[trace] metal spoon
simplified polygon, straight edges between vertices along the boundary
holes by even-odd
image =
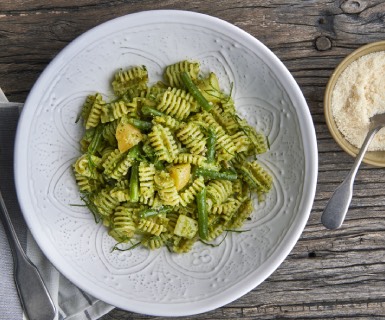
[[[336,229],[340,227],[344,220],[352,198],[353,190],[353,185],[355,177],[361,162],[368,147],[375,134],[383,127],[385,126],[385,113],[381,113],[373,116],[370,120],[370,124],[369,131],[356,158],[352,168],[347,176],[341,184],[335,191],[328,202],[322,215],[321,220],[324,226],[329,229]]]
[[[47,289],[36,267],[29,259],[24,252],[18,239],[10,218],[0,190],[0,219],[4,225],[4,229],[8,239],[13,256],[14,264],[14,277],[16,286],[23,309],[29,320],[53,320],[56,313],[56,309]]]

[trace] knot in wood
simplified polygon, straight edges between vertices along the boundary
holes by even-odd
[[[60,20],[61,21],[57,21],[50,26],[51,33],[55,36],[56,39],[63,41],[68,41],[72,35],[76,32],[76,28],[74,24],[72,23],[73,22]]]
[[[316,38],[315,42],[315,46],[318,51],[323,51],[330,50],[332,47],[332,43],[330,39],[326,36],[320,36]]]
[[[347,0],[343,2],[340,7],[343,12],[350,14],[354,14],[362,12],[365,8],[366,8],[367,4],[365,1],[361,0]]]

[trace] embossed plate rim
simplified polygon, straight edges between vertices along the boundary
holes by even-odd
[[[294,79],[281,61],[264,45],[246,32],[227,22],[207,15],[187,11],[169,10],[157,10],[131,14],[108,21],[88,31],[77,38],[61,51],[47,67],[34,85],[26,102],[20,119],[16,137],[15,158],[15,180],[19,201],[26,221],[39,246],[52,263],[68,278],[78,286],[98,298],[116,306],[130,311],[161,316],[183,316],[201,313],[220,307],[237,299],[254,288],[268,277],[282,262],[291,251],[301,234],[308,219],[314,198],[318,168],[318,162],[316,138],[312,119],[305,100],[300,89]],[[52,251],[54,249],[40,235],[39,231],[41,227],[34,218],[33,206],[26,185],[30,181],[25,181],[28,171],[27,148],[23,142],[28,133],[30,118],[34,111],[38,96],[45,90],[44,79],[52,72],[70,59],[73,54],[81,49],[83,40],[98,39],[101,34],[108,34],[120,23],[128,23],[132,26],[141,25],[145,20],[150,21],[170,21],[182,24],[186,21],[193,21],[207,27],[220,28],[235,37],[241,38],[264,57],[264,62],[269,59],[269,66],[275,73],[280,75],[280,82],[286,90],[289,97],[296,110],[304,147],[305,161],[303,189],[305,190],[299,206],[301,212],[295,215],[285,239],[285,246],[278,249],[258,268],[258,275],[254,272],[239,281],[238,285],[229,293],[219,294],[204,301],[168,304],[157,303],[152,304],[135,301],[131,301],[131,305],[123,298],[119,299],[116,295],[110,296],[103,292],[99,292],[100,288],[93,283],[86,280],[77,278],[78,274],[73,270],[61,256]]]

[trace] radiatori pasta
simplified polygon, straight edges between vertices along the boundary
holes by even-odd
[[[252,127],[237,115],[233,99],[220,89],[218,79],[214,73],[204,76],[200,74],[199,62],[181,61],[165,68],[163,81],[150,86],[146,66],[138,66],[118,71],[111,84],[115,97],[108,102],[101,93],[90,94],[85,100],[81,113],[85,133],[80,142],[81,154],[73,165],[74,175],[83,199],[97,221],[102,221],[117,242],[115,249],[128,250],[140,245],[151,250],[166,247],[174,253],[188,252],[197,241],[212,245],[218,237],[224,237],[226,232],[240,229],[253,210],[252,193],[256,194],[260,202],[272,187],[272,178],[266,169],[258,163],[255,156],[268,150],[267,138]]]

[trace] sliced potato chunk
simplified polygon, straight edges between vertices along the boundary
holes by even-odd
[[[218,79],[215,74],[211,72],[208,77],[200,81],[197,86],[200,90],[202,94],[209,102],[218,103],[223,97],[223,95],[220,89]]]
[[[191,173],[191,165],[189,164],[178,164],[180,165],[175,165],[170,168],[169,171],[170,175],[174,182],[175,188],[176,186],[177,191],[181,190],[185,186],[187,185],[190,179]]]
[[[195,236],[198,230],[198,222],[195,220],[191,218],[181,214],[178,218],[176,225],[175,224],[174,234],[178,236],[186,238],[191,239]]]
[[[123,153],[139,143],[143,138],[143,136],[139,129],[138,129],[126,121],[122,118],[122,119],[119,123],[116,130],[116,138],[118,143],[118,147],[119,151]]]

